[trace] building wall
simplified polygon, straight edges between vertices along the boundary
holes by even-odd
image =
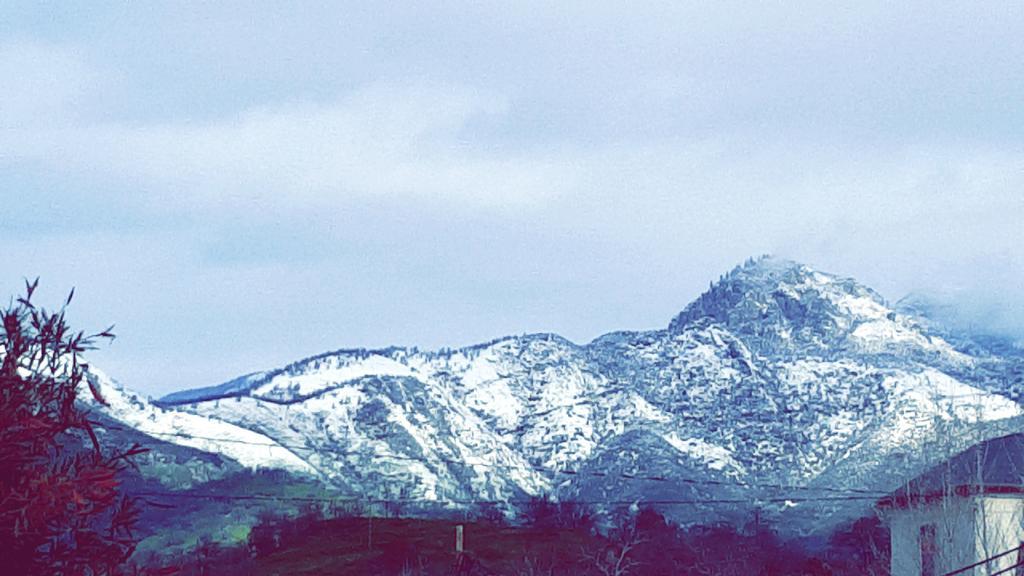
[[[1024,540],[1024,500],[1019,496],[987,496],[978,498],[979,504],[976,513],[976,556],[978,561],[1006,551],[1018,548]],[[978,570],[978,574],[987,574],[1014,565],[1019,560],[1016,552],[988,563],[986,571]]]
[[[951,498],[924,506],[890,510],[887,514],[891,532],[891,576],[922,576],[920,533],[923,525],[935,525],[936,542],[935,572],[937,576],[975,562],[978,546],[975,523],[977,502],[973,499]]]
[[[954,496],[926,506],[889,510],[886,515],[891,529],[891,576],[922,576],[920,535],[922,526],[934,524],[936,537],[935,575],[939,576],[1008,550],[1017,548],[1024,539],[1024,500],[1019,496],[977,496],[966,498]],[[963,576],[981,576],[1015,564],[1018,554],[1012,553],[971,572],[965,572]]]

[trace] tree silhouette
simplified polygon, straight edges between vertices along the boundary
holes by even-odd
[[[8,574],[82,576],[119,574],[137,544],[131,530],[139,515],[135,501],[120,494],[118,477],[133,456],[145,451],[137,445],[114,450],[102,448],[86,410],[76,401],[84,382],[97,402],[105,402],[80,356],[99,340],[114,338],[110,330],[91,335],[70,330],[64,314],[74,295],[74,290],[56,313],[37,306],[31,301],[39,281],[26,282],[25,294],[0,311],[3,327],[0,336],[0,527],[1,571]]]

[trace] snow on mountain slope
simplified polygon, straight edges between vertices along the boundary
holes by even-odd
[[[412,371],[404,364],[379,354],[372,354],[364,358],[344,356],[332,356],[316,362],[316,370],[293,374],[287,372],[274,375],[266,382],[252,391],[252,395],[265,398],[287,399],[299,396],[310,396],[334,384],[355,380],[364,376],[412,376]]]
[[[957,351],[940,337],[927,334],[915,319],[890,308],[879,294],[851,280],[818,272],[799,264],[769,257],[754,261],[733,270],[675,318],[668,330],[675,331],[702,319],[729,326],[737,333],[742,333],[747,344],[757,353],[835,355],[846,353],[911,355],[953,363],[970,363],[970,357]]]
[[[434,500],[507,499],[553,491],[557,496],[590,499],[712,499],[724,496],[754,501],[772,494],[764,485],[884,490],[901,484],[904,475],[951,454],[954,449],[1021,420],[1021,409],[1003,386],[1017,365],[988,351],[982,354],[961,346],[912,313],[892,309],[878,293],[857,283],[781,259],[754,259],[725,275],[662,330],[611,333],[582,346],[550,333],[511,337],[461,349],[430,352],[409,348],[333,351],[217,387],[167,396],[159,424],[146,424],[151,408],[121,418],[150,428],[183,427],[169,415],[191,416],[252,432],[287,453],[257,452],[238,455],[249,463],[277,454],[278,464],[314,470],[323,481],[360,495]],[[683,506],[675,513],[706,515],[712,512]]]
[[[911,378],[906,378],[893,383],[894,390],[904,398],[913,402],[918,406],[918,412],[950,420],[956,420],[966,423],[971,423],[1001,420],[1020,416],[1022,412],[1020,405],[1004,397],[987,393],[982,390],[962,383],[944,373],[931,369],[926,369]]]
[[[743,476],[746,472],[743,465],[736,460],[729,451],[719,446],[713,445],[699,438],[690,438],[682,439],[674,432],[670,432],[663,437],[667,443],[680,452],[703,462],[711,470],[730,470],[737,476]]]
[[[184,412],[155,407],[117,385],[108,376],[91,367],[89,377],[98,390],[107,405],[99,405],[85,387],[80,393],[79,400],[112,419],[141,433],[154,436],[159,440],[208,452],[219,453],[247,467],[278,468],[304,474],[312,474],[316,472],[307,462],[262,434],[217,419]]]
[[[351,487],[364,496],[418,498],[431,500],[462,499],[485,496],[492,499],[512,498],[543,492],[548,486],[547,480],[532,468],[522,456],[505,445],[476,414],[459,403],[444,389],[423,386],[421,382],[407,377],[371,376],[353,380],[292,404],[271,403],[252,397],[199,403],[192,409],[196,414],[217,416],[273,436],[304,455],[324,473],[327,480]]]

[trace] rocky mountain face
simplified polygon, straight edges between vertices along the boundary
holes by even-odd
[[[596,503],[600,507],[650,501],[681,521],[743,520],[754,507],[766,514],[792,517],[791,527],[819,528],[868,511],[875,495],[893,489],[913,474],[977,442],[1018,429],[1024,412],[1017,402],[1024,362],[1001,346],[948,333],[914,306],[890,307],[876,292],[855,282],[771,257],[750,261],[728,273],[661,330],[611,333],[582,346],[550,333],[510,337],[463,349],[428,352],[410,348],[336,351],[302,360],[280,369],[247,375],[219,386],[175,393],[151,405],[97,376],[118,401],[97,409],[110,419],[160,442],[216,455],[243,467],[280,468],[356,497],[444,503],[457,508],[478,500],[513,502],[541,494]]]

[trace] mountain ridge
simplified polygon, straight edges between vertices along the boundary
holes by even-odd
[[[158,402],[160,411],[185,413],[252,431],[291,449],[323,483],[369,497],[398,496],[438,501],[511,500],[542,494],[597,501],[750,499],[750,506],[710,507],[675,511],[681,521],[695,518],[732,520],[771,499],[764,485],[803,486],[793,498],[824,488],[884,491],[954,450],[1018,424],[1022,411],[1006,382],[1012,364],[998,356],[961,351],[921,320],[892,308],[877,292],[850,279],[821,272],[788,260],[762,256],[734,268],[659,330],[612,332],[580,345],[552,333],[509,336],[462,348],[425,351],[415,348],[348,349],[318,354],[277,369],[244,376],[220,385],[175,393]],[[826,513],[808,515],[807,526],[863,512],[864,504],[843,502]],[[654,475],[663,481],[642,483],[623,478]],[[775,513],[793,515],[792,506],[775,506]]]

